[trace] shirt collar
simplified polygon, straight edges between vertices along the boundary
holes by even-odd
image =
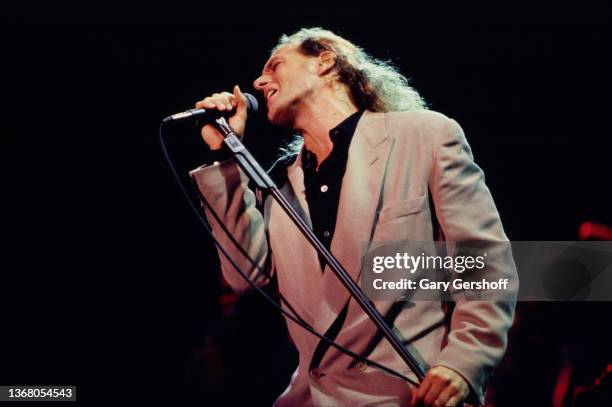
[[[339,145],[348,146],[356,130],[359,121],[364,111],[363,110],[359,110],[348,117],[335,127],[330,130],[329,133],[331,139],[334,144],[334,149]],[[309,169],[314,166],[316,160],[313,154],[304,147],[302,159],[304,168]]]
[[[363,113],[363,110],[359,110],[348,117],[335,127],[329,131],[330,136],[334,142],[335,142],[339,134],[342,134],[348,137],[350,141],[355,132],[358,123]]]

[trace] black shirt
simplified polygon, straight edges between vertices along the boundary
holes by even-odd
[[[316,170],[317,164],[316,156],[304,147],[302,159],[306,197],[314,232],[324,245],[329,249],[334,234],[342,182],[345,171],[350,143],[355,132],[358,122],[362,115],[363,111],[358,111],[350,116],[330,131],[329,135],[333,143],[333,148],[330,154],[320,165],[318,171]],[[324,263],[323,257],[318,256],[323,269]]]
[[[349,146],[363,111],[358,111],[347,118],[328,133],[333,143],[333,148],[330,154],[321,164],[317,172],[317,157],[305,148],[302,151],[302,164],[304,173],[305,193],[314,232],[321,242],[329,249],[334,234],[342,182],[347,163]],[[279,174],[282,169],[286,174],[286,167],[295,161],[295,155],[280,165],[275,165],[269,176],[279,185],[281,180]],[[222,161],[232,158],[232,155],[223,144],[223,148],[211,152],[211,160]],[[324,258],[319,255],[320,265],[324,267]]]

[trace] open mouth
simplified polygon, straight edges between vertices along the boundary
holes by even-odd
[[[268,91],[266,95],[266,100],[269,101],[271,97],[277,93],[277,90],[273,89],[269,91]]]

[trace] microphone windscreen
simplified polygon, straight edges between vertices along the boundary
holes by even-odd
[[[258,109],[258,102],[256,98],[251,94],[247,93],[243,93],[247,100],[247,107],[250,113],[256,113]]]

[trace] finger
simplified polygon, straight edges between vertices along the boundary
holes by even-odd
[[[233,91],[233,95],[235,99],[237,102],[236,109],[237,107],[237,113],[239,114],[243,114],[246,112],[247,108],[247,100],[243,93],[241,91],[238,85],[235,85]]]
[[[419,388],[414,388],[412,394],[412,400],[410,405],[414,407],[422,407],[424,406],[422,397],[419,397]]]
[[[454,395],[447,401],[445,406],[451,407],[455,407],[460,403],[461,399],[458,395]]]
[[[448,381],[443,378],[438,377],[434,377],[433,383],[425,395],[423,399],[426,405],[433,405],[434,402],[440,395],[449,383]]]
[[[411,405],[413,406],[417,406],[418,400],[419,402],[418,395],[417,396],[418,389],[417,388],[413,388],[412,391]]]
[[[210,97],[208,97],[200,101],[196,102],[195,107],[197,109],[202,109],[200,108],[207,109],[213,109],[216,107],[214,103],[212,102]]]
[[[214,93],[211,98],[211,100],[215,105],[216,108],[221,111],[230,110],[232,109],[231,104],[228,98],[222,94],[218,93]]]
[[[416,397],[417,401],[423,401],[425,396],[428,392],[432,385],[432,376],[430,375],[426,375],[423,381],[420,385],[416,391]]]
[[[207,124],[203,126],[201,130],[201,135],[207,137],[211,137],[209,136],[214,135],[214,132],[215,128],[211,125]]]
[[[434,401],[434,406],[447,406],[450,399],[455,396],[459,394],[459,390],[457,386],[453,383],[449,383],[442,391]]]
[[[228,102],[227,108],[230,110],[237,106],[237,102],[235,97],[232,93],[226,92],[222,92],[222,95],[227,98]]]

